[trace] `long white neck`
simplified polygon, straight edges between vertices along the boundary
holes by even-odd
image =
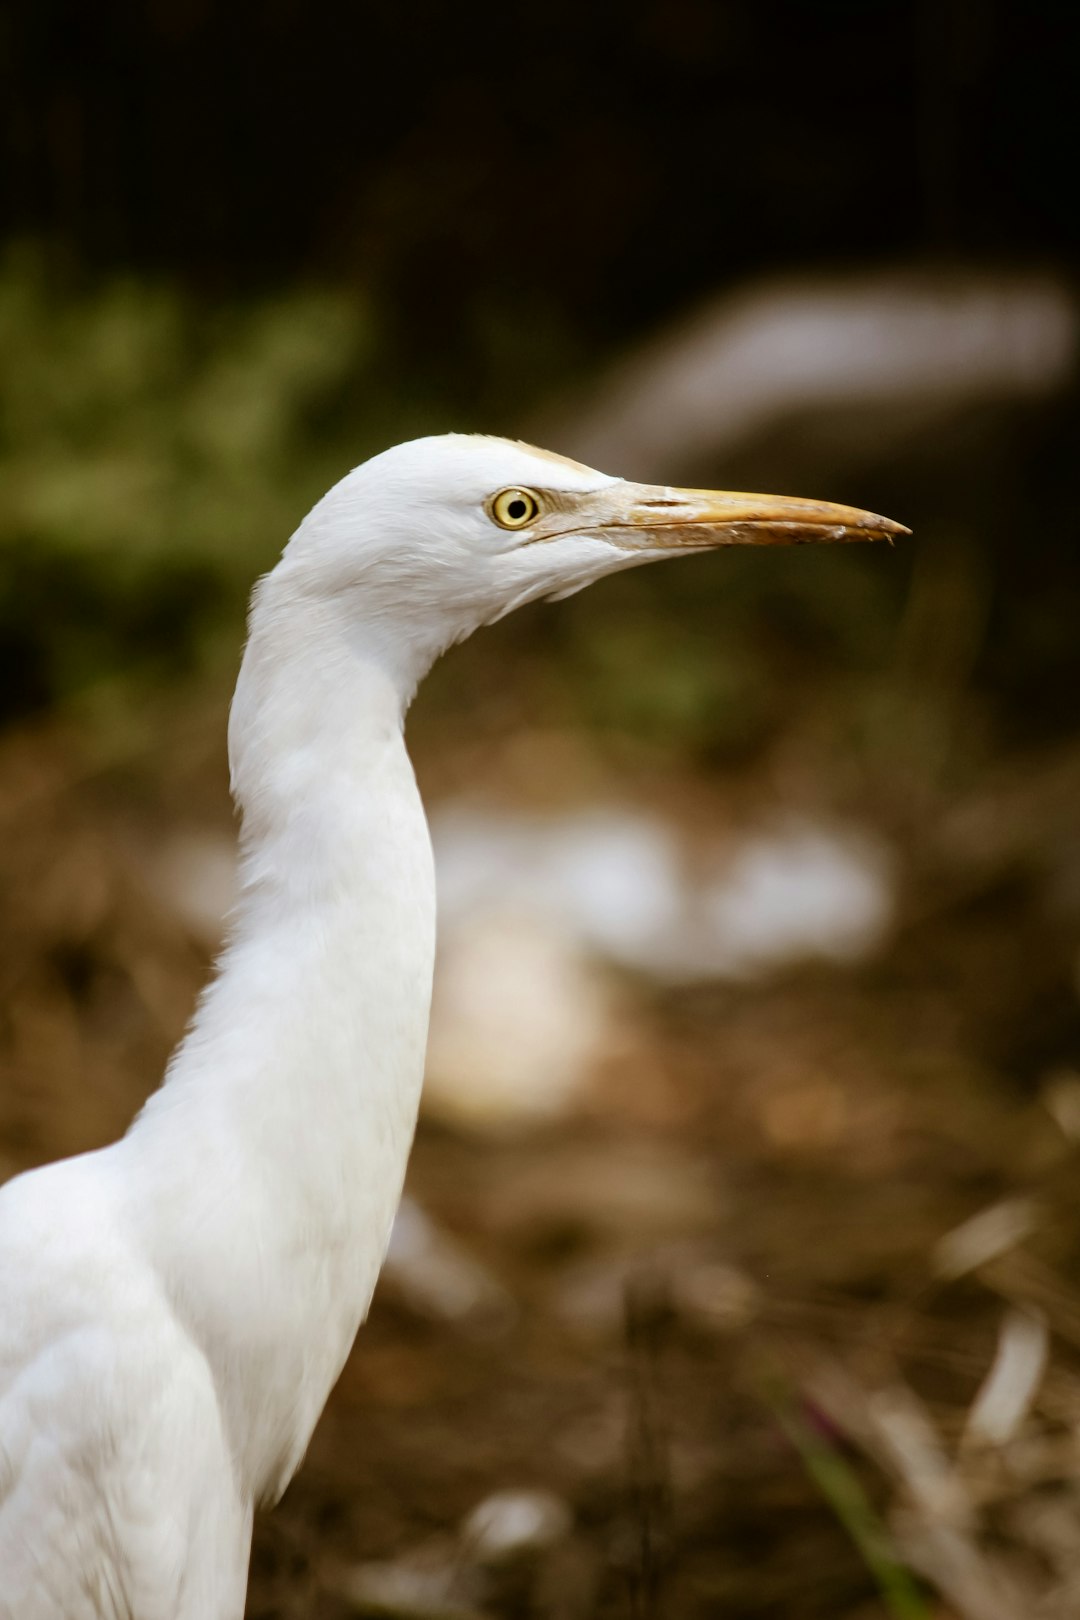
[[[244,1490],[257,1500],[276,1498],[296,1467],[369,1303],[397,1207],[415,1123],[424,1061],[434,950],[434,873],[426,823],[403,738],[403,712],[421,669],[396,667],[375,629],[368,635],[342,607],[290,596],[287,563],[259,588],[230,729],[234,791],[243,816],[241,894],[228,947],[165,1081],[126,1139],[149,1248],[181,1319],[205,1350],[218,1387]]]

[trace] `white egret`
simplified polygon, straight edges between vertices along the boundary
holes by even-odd
[[[20,1620],[231,1620],[243,1613],[254,1507],[275,1502],[293,1475],[370,1302],[402,1186],[421,1086],[432,976],[436,893],[427,827],[403,738],[403,717],[419,681],[444,649],[527,601],[564,596],[617,569],[721,545],[885,537],[903,530],[874,514],[813,502],[635,485],[544,452],[495,438],[446,435],[398,446],[349,473],[306,517],[273,571],[257,585],[229,729],[232,789],[242,817],[241,893],[227,947],[161,1086],[118,1144],[19,1176],[0,1191],[0,1616]]]

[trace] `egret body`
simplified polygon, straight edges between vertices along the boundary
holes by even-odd
[[[119,1143],[18,1177],[0,1190],[0,1615],[6,1620],[235,1620],[243,1614],[253,1509],[276,1501],[295,1471],[369,1304],[401,1189],[421,1088],[434,953],[435,889],[428,830],[403,738],[404,716],[419,681],[444,649],[528,600],[568,594],[617,569],[728,543],[873,538],[901,531],[875,515],[816,503],[635,485],[499,438],[447,436],[400,445],[351,472],[308,514],[273,571],[257,585],[229,729],[232,787],[241,815],[241,892],[226,949],[162,1084]]]

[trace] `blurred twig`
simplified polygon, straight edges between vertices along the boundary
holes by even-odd
[[[664,1289],[655,1276],[639,1276],[628,1281],[624,1300],[629,1396],[628,1464],[636,1544],[630,1575],[631,1613],[635,1620],[659,1620],[664,1579],[670,1554],[671,1502],[663,1428],[657,1399],[658,1365],[664,1324],[670,1314]]]

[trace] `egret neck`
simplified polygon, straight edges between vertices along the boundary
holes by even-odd
[[[430,839],[403,734],[404,711],[437,646],[388,643],[380,623],[366,624],[356,602],[305,596],[286,561],[259,586],[230,722],[232,786],[242,816],[240,890],[226,951],[165,1080],[125,1140],[138,1171],[131,1183],[154,1267],[169,1281],[173,1308],[210,1361],[243,1491],[259,1501],[275,1500],[296,1468],[370,1301],[401,1190],[421,1088],[434,952],[435,892]]]

